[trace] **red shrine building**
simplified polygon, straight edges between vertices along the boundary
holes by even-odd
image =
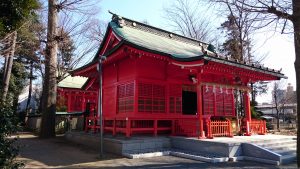
[[[266,131],[266,125],[264,121],[251,118],[250,101],[250,84],[260,81],[278,80],[285,77],[281,72],[265,67],[234,60],[216,53],[211,45],[135,21],[114,14],[112,20],[108,25],[104,39],[93,61],[73,71],[71,75],[88,78],[80,88],[59,88],[59,97],[64,97],[68,112],[77,111],[84,111],[88,102],[94,105],[94,111],[98,108],[99,75],[98,68],[99,58],[105,55],[106,59],[102,61],[102,103],[104,132],[115,134],[122,133],[128,137],[135,134],[165,134],[206,138],[211,138],[221,136],[232,136],[236,134],[250,135],[255,133],[263,135]],[[90,122],[99,120],[97,114],[93,113],[86,120]],[[92,128],[97,129],[97,123],[87,123],[87,129]]]

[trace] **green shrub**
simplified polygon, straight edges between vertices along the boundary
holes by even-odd
[[[255,119],[261,119],[261,116],[264,114],[260,111],[257,111],[255,107],[253,106],[251,106],[251,117]]]
[[[7,169],[16,169],[22,166],[23,165],[21,162],[17,162],[15,159],[18,154],[18,148],[14,143],[16,139],[10,139],[9,136],[17,131],[18,128],[17,123],[18,119],[13,112],[11,104],[7,103],[0,103],[0,168]]]

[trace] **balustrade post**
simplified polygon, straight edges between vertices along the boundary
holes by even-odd
[[[207,135],[209,136],[206,136],[210,139],[213,139],[212,131],[211,130],[211,126],[212,128],[211,123],[209,119],[207,122]]]
[[[231,125],[231,121],[229,120],[227,120],[229,129],[229,137],[233,137],[233,135]]]
[[[157,120],[155,118],[154,123],[154,135],[156,138],[157,134]]]
[[[115,136],[116,134],[116,119],[114,117],[113,121],[113,125],[112,128],[113,126],[112,135]]]
[[[174,137],[175,133],[175,120],[172,120],[171,132],[171,136],[172,134]]]
[[[88,132],[89,124],[88,126],[89,122],[88,124],[89,119],[88,116],[85,120],[85,132]]]
[[[264,134],[263,132],[264,136],[266,133],[266,129],[267,131],[266,126],[266,121],[264,119],[263,122],[264,126],[263,124],[264,130]]]

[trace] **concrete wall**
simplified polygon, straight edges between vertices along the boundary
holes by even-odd
[[[28,116],[26,122],[26,127],[30,129],[30,130],[39,131],[41,126],[41,122],[42,120],[41,116]],[[74,117],[70,119],[70,129],[73,130],[77,130],[81,131],[83,130],[83,126],[84,122],[83,121],[83,117]],[[57,116],[56,119],[56,130],[68,130],[66,127],[67,124],[66,124],[65,120],[66,118],[62,116]]]
[[[125,153],[138,153],[151,151],[156,150],[168,149],[171,148],[170,139],[166,137],[149,137],[145,138],[139,137],[135,138],[127,139],[123,137],[117,138],[111,137],[107,136],[109,137],[105,137],[103,141],[103,145],[104,151],[116,154],[121,155]],[[65,134],[65,138],[70,141],[83,145],[90,148],[100,150],[100,135],[98,134],[89,133],[81,132],[68,132]]]

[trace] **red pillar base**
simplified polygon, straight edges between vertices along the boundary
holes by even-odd
[[[248,120],[246,123],[246,133],[243,135],[247,136],[251,136],[250,128],[250,124]]]
[[[205,134],[205,132],[203,130],[198,137],[198,139],[206,139]]]
[[[131,135],[131,122],[127,117],[126,119],[126,136],[128,139]]]

